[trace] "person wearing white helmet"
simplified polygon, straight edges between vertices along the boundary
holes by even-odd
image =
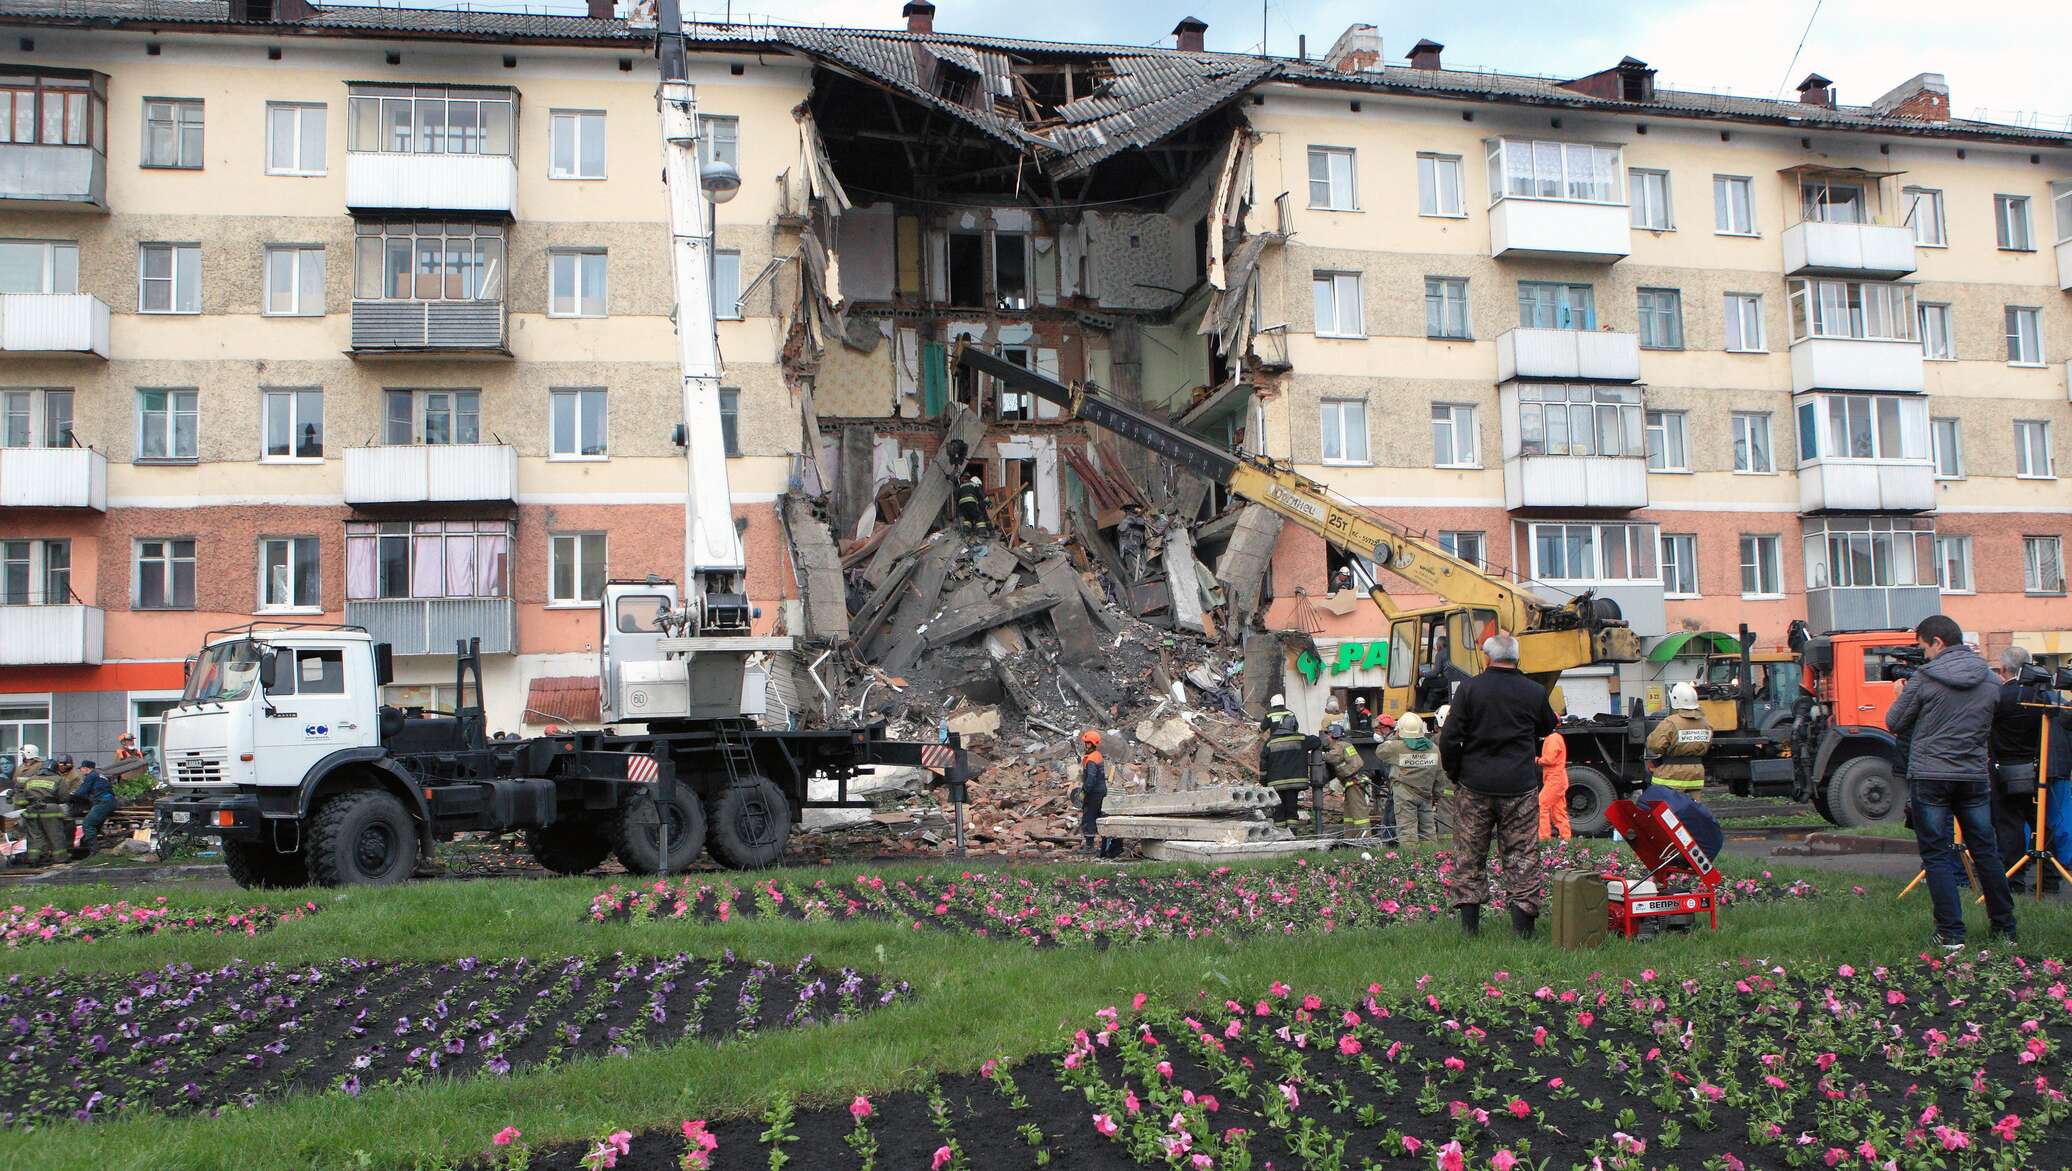
[[[30,867],[54,863],[66,857],[70,844],[65,838],[65,809],[59,791],[60,778],[41,758],[37,745],[24,743],[20,751],[21,761],[15,773],[12,803],[20,810],[27,841],[23,862]]]
[[[1415,713],[1405,713],[1395,724],[1395,736],[1381,745],[1377,755],[1380,764],[1387,770],[1395,799],[1399,846],[1412,849],[1422,844],[1436,844],[1435,810],[1445,779],[1437,745],[1429,738],[1424,720]]]
[[[1704,760],[1711,743],[1713,731],[1701,712],[1695,687],[1690,682],[1678,682],[1670,690],[1671,712],[1649,733],[1646,750],[1651,761],[1651,779],[1653,783],[1688,793],[1695,793],[1703,789],[1705,777]]]
[[[1284,719],[1295,720],[1294,713],[1287,706],[1284,694],[1275,692],[1269,699],[1266,711],[1260,723],[1260,730],[1270,735],[1279,730]]]

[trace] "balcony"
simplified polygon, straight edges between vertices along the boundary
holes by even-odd
[[[1782,234],[1786,276],[1815,275],[1890,280],[1912,274],[1917,268],[1913,228],[1903,226],[1809,221],[1792,225]]]
[[[345,622],[365,628],[376,642],[389,642],[395,655],[452,654],[457,640],[480,637],[482,654],[515,654],[515,607],[512,598],[435,598],[431,599],[390,599],[346,602]]]
[[[1809,628],[1816,632],[1863,630],[1911,630],[1924,619],[1941,611],[1941,592],[1937,586],[1897,588],[1847,588],[1807,589],[1806,602]]]
[[[352,212],[410,212],[489,213],[515,217],[517,188],[516,162],[511,156],[444,154],[350,152],[347,159],[347,209]]]
[[[1928,460],[1849,460],[1824,459],[1801,463],[1797,471],[1802,513],[1843,512],[1917,513],[1934,509],[1936,504],[1934,469]]]
[[[516,458],[514,446],[488,444],[434,444],[354,448],[345,450],[345,498],[348,505],[511,502],[515,497]]]
[[[1575,456],[1516,456],[1504,460],[1506,509],[1562,508],[1627,510],[1647,507],[1646,458]]]
[[[1941,609],[1941,595],[1937,585],[1934,519],[1919,517],[1869,516],[1807,519],[1804,526],[1808,619],[1814,631],[1909,629]]]
[[[510,357],[505,332],[505,307],[502,301],[450,301],[356,300],[352,303],[350,354],[356,357],[422,353],[471,354],[498,357]]]
[[[89,146],[61,145],[30,143],[0,143],[0,210],[29,209],[47,211],[107,212],[105,154]]]
[[[1630,255],[1630,211],[1624,203],[1615,204],[1507,197],[1499,199],[1489,208],[1492,257],[1502,259],[1540,259],[1610,264]]]
[[[0,355],[10,355],[98,357],[105,360],[109,357],[110,315],[108,305],[90,294],[0,293]]]
[[[106,512],[107,460],[102,453],[86,448],[21,448],[0,448],[0,509],[25,508],[85,509]]]
[[[103,662],[104,616],[102,609],[81,604],[50,604],[46,605],[0,605],[0,666],[75,666],[98,665]]]
[[[1502,333],[1497,340],[1498,382],[1507,382],[1515,378],[1604,382],[1634,382],[1640,378],[1638,335],[1634,333],[1533,328],[1516,328]]]
[[[1794,393],[1821,390],[1887,391],[1921,392],[1924,388],[1922,344],[1913,340],[1878,340],[1835,337],[1810,337],[1790,343],[1790,352]]]

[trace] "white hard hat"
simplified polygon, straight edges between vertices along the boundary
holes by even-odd
[[[1330,713],[1337,713],[1342,712],[1343,708],[1339,700],[1334,696],[1327,701],[1326,711]]]
[[[36,759],[40,758],[40,751],[37,745],[30,743],[20,746],[20,754],[23,758],[32,759]]]
[[[1399,737],[1408,738],[1422,738],[1426,732],[1425,723],[1421,717],[1413,712],[1405,714],[1396,721],[1395,730]]]
[[[1676,710],[1696,710],[1699,706],[1699,700],[1694,686],[1688,682],[1679,682],[1670,689],[1670,706]]]
[[[1269,701],[1270,706],[1277,707],[1284,706],[1285,702],[1284,694],[1276,693],[1270,696]]]

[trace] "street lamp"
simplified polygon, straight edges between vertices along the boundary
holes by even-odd
[[[740,176],[734,167],[721,160],[714,159],[701,166],[701,187],[707,198],[714,204],[724,204],[730,202],[738,192],[740,185]]]

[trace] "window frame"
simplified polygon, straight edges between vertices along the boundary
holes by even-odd
[[[1728,292],[1723,294],[1723,349],[1728,353],[1758,354],[1769,353],[1764,319],[1765,295],[1761,293]],[[1752,305],[1756,344],[1752,347],[1746,345],[1748,321],[1740,306]],[[1731,344],[1731,335],[1737,328],[1742,334],[1743,347],[1736,347]],[[1724,328],[1730,324],[1733,328]]]
[[[2013,419],[2011,423],[2014,437],[2015,467],[2014,478],[2025,480],[2047,481],[2056,479],[2052,422],[2046,419]],[[2039,434],[2044,467],[2040,473],[2033,467],[2032,456],[2033,436]]]
[[[1455,557],[1479,568],[1487,569],[1487,530],[1440,530],[1437,535],[1438,544]],[[1474,549],[1473,557],[1462,551],[1463,537],[1468,539],[1465,543]]]
[[[1312,144],[1307,147],[1306,160],[1309,210],[1340,212],[1357,212],[1361,210],[1357,177],[1357,148],[1334,145]],[[1345,203],[1341,206],[1337,201],[1339,195],[1337,177],[1332,172],[1332,161],[1337,158],[1345,159]],[[1315,163],[1320,158],[1325,161],[1325,176],[1323,180],[1327,203],[1315,202],[1316,185],[1319,181],[1314,174]]]
[[[1789,331],[1792,344],[1809,340],[1837,340],[1920,343],[1917,287],[1911,283],[1816,277],[1793,277],[1787,281]],[[1873,333],[1873,301],[1885,301],[1880,315],[1892,326],[1904,322],[1904,332]],[[1833,325],[1839,315],[1849,332],[1834,332]]]
[[[1772,600],[1785,598],[1785,582],[1782,572],[1781,549],[1781,533],[1741,533],[1738,542],[1740,557],[1740,597],[1749,600]],[[1765,550],[1767,550],[1767,567],[1771,572],[1775,589],[1770,591],[1760,589],[1764,584],[1762,571],[1765,567]],[[1751,568],[1755,568],[1757,591],[1751,592],[1748,588],[1748,575]],[[1755,554],[1755,561],[1751,563],[1749,556],[1752,549]]]
[[[1582,382],[1517,382],[1514,389],[1519,455],[1525,458],[1594,458],[1647,459],[1646,410],[1642,388],[1637,385]],[[1607,421],[1616,440],[1606,445]]]
[[[133,463],[151,465],[177,465],[198,463],[199,445],[199,392],[197,387],[137,387],[133,399],[135,424],[133,434]],[[168,396],[165,408],[161,411],[163,432],[162,439],[168,455],[145,455],[148,418],[151,412],[146,409],[144,395],[163,394]],[[179,419],[181,415],[191,415],[194,421],[191,430],[194,450],[185,454],[178,453]],[[180,396],[186,396],[193,404],[190,409],[180,410]]]
[[[326,247],[320,244],[266,244],[262,250],[262,317],[320,317],[326,315],[327,284],[328,278]],[[274,308],[275,290],[275,256],[291,256],[289,288],[291,308],[284,310]],[[316,293],[316,307],[312,310],[304,305],[305,265],[309,264],[314,256]]]
[[[1498,136],[1485,140],[1485,154],[1491,192],[1491,206],[1507,198],[1623,207],[1627,205],[1624,147],[1618,143]],[[1575,149],[1591,151],[1591,173],[1581,181],[1596,186],[1600,161],[1610,188],[1603,198],[1572,194],[1579,180],[1571,175],[1567,165]],[[1559,190],[1554,194],[1541,193],[1540,185],[1550,177],[1540,174],[1541,147],[1558,147],[1559,174],[1551,177]],[[1514,145],[1528,148],[1529,170],[1514,177],[1511,165]],[[1511,190],[1513,177],[1531,181],[1533,192],[1515,192]],[[1609,153],[1610,159],[1600,160],[1598,152]]]
[[[255,614],[322,614],[322,552],[320,539],[314,534],[291,534],[287,535],[262,535],[257,540]],[[285,566],[289,571],[288,592],[291,599],[300,593],[303,585],[308,583],[316,599],[311,602],[290,602],[283,604],[270,604],[267,600],[271,583],[268,576],[270,545],[283,544],[287,545]],[[308,542],[312,550],[312,581],[305,583],[297,570],[297,544]]]
[[[549,387],[549,441],[548,458],[550,462],[600,462],[610,459],[610,432],[609,413],[611,399],[607,388],[600,386]],[[596,437],[596,452],[583,451],[584,420],[588,417],[584,407],[593,394],[601,405],[596,417],[600,433]],[[563,440],[571,437],[563,434],[561,400],[573,402],[571,421],[575,429],[573,450],[563,452]]]
[[[1564,330],[1580,332],[1594,332],[1598,325],[1594,283],[1554,280],[1519,280],[1517,288],[1520,328]],[[1546,306],[1553,324],[1543,325],[1528,319],[1528,312],[1537,312],[1541,298],[1550,298],[1557,289],[1562,294],[1561,298],[1546,300]],[[1561,318],[1565,313],[1573,323],[1580,307],[1580,324],[1560,324]],[[1528,310],[1527,295],[1529,290],[1535,294],[1532,309]],[[1578,306],[1578,291],[1582,294]]]
[[[1659,233],[1677,230],[1674,212],[1673,193],[1670,171],[1662,168],[1628,167],[1627,196],[1632,213],[1630,226],[1635,229]],[[1660,192],[1659,210],[1661,223],[1645,223],[1640,220],[1641,207],[1636,195],[1647,188],[1647,183],[1635,183],[1636,177],[1644,177],[1650,180],[1659,180]]]
[[[1734,475],[1769,476],[1778,474],[1775,447],[1774,413],[1765,411],[1735,411],[1730,413],[1730,433]],[[1757,466],[1754,436],[1759,421],[1762,435],[1761,453],[1765,456],[1764,466]],[[1742,454],[1745,450],[1749,454],[1748,467],[1742,467]]]
[[[516,524],[511,520],[410,519],[387,521],[347,520],[345,542],[345,601],[428,601],[454,598],[515,599],[513,576]],[[401,541],[401,593],[388,594],[383,591],[384,542]],[[435,542],[440,561],[438,593],[417,593],[418,579],[424,569],[420,558],[428,542]],[[446,561],[451,547],[462,540],[468,543],[468,593],[453,593],[453,566]],[[370,592],[357,592],[355,562],[365,564]],[[485,576],[494,576],[492,593],[483,590]]]
[[[83,445],[77,441],[77,392],[74,387],[54,386],[0,386],[0,449],[60,449]],[[9,433],[12,421],[19,417],[22,443],[14,443]],[[18,412],[13,409],[18,401],[25,408]],[[59,402],[64,409],[54,412],[52,408]]]
[[[1939,592],[1943,594],[1969,595],[1977,593],[1973,556],[1973,537],[1969,534],[1937,534],[1934,539],[1934,549],[1936,561],[1935,572]],[[1949,551],[1959,551],[1964,583],[1961,589],[1948,584],[1947,570],[1951,560]]]
[[[2032,252],[2037,251],[2030,196],[1996,193],[1993,198],[1997,249],[2001,251],[2020,252]]]
[[[77,596],[71,588],[73,563],[71,538],[10,537],[0,538],[0,606],[64,605],[73,601]],[[19,596],[7,587],[6,578],[8,566],[21,566],[23,588]],[[21,557],[8,556],[11,545],[20,547]]]
[[[715,316],[719,320],[744,320],[740,295],[741,281],[741,252],[737,249],[713,249],[712,292]],[[731,312],[727,311],[727,303],[722,296],[721,276],[724,271],[722,260],[732,261],[732,287],[734,294]]]
[[[75,73],[17,69],[0,83],[0,143],[78,147],[106,156],[107,139],[105,86],[94,82],[90,77]],[[30,136],[25,139],[12,135],[17,122],[15,107],[26,100],[30,110]],[[56,98],[61,108],[55,141],[45,135],[50,128],[48,104]],[[72,117],[73,99],[78,99],[79,118]]]
[[[740,388],[723,386],[718,389],[718,401],[723,445],[727,458],[737,458],[743,455],[739,440],[739,414]]]
[[[1425,276],[1426,338],[1433,340],[1473,340],[1471,304],[1468,298],[1469,278]],[[1447,311],[1456,304],[1448,294],[1458,292],[1459,333],[1445,332]],[[1440,332],[1432,332],[1435,291],[1439,315]]]
[[[1954,319],[1954,305],[1948,302],[1925,302],[1916,300],[1917,325],[1924,361],[1956,361]],[[1930,324],[1931,310],[1937,311],[1933,314],[1939,321],[1939,328],[1931,331]]]
[[[1465,219],[1469,215],[1465,200],[1463,156],[1436,152],[1418,152],[1416,156],[1418,185],[1419,215],[1434,218]],[[1450,197],[1455,210],[1445,209],[1450,174]],[[1431,195],[1432,210],[1425,210],[1427,193]]]
[[[1333,270],[1326,269],[1312,271],[1312,303],[1315,307],[1318,285],[1329,287],[1332,300],[1332,330],[1327,332],[1317,326],[1321,324],[1313,320],[1313,336],[1334,339],[1363,339],[1367,337],[1364,320],[1364,301],[1363,274],[1357,271]],[[1344,279],[1351,281],[1353,332],[1341,332],[1339,328],[1346,320],[1346,311],[1340,297],[1341,283]]]
[[[79,265],[80,249],[78,241],[58,238],[8,237],[0,239],[0,245],[34,250],[37,255],[38,279],[36,288],[21,290],[26,295],[76,295],[79,291]],[[69,263],[61,263],[60,257],[69,254]]]
[[[1702,596],[1696,556],[1697,533],[1659,533],[1661,547],[1657,560],[1662,579],[1665,599],[1695,599]],[[1688,576],[1690,590],[1676,589],[1677,582],[1672,581],[1672,566],[1679,570],[1677,577]],[[1672,548],[1680,547],[1688,551],[1688,564],[1680,557],[1672,555]]]
[[[1911,224],[1916,247],[1949,248],[1948,230],[1943,189],[1916,186],[1902,187],[1901,200],[1906,209],[1904,218]],[[1924,204],[1931,208],[1935,230],[1934,238],[1923,239],[1922,225],[1915,217],[1916,209]]]
[[[602,181],[609,177],[608,157],[609,147],[607,111],[602,109],[570,108],[551,108],[549,112],[548,179],[552,181]],[[584,133],[585,119],[595,119],[597,126],[593,136],[604,140],[599,149],[597,174],[583,171],[583,150],[593,135]],[[557,136],[563,126],[569,126],[574,137],[571,152],[575,170],[562,172],[557,165],[558,145]]]
[[[397,83],[370,83],[348,85],[346,143],[347,153],[410,154],[517,159],[517,93],[511,87]],[[441,106],[437,130],[438,149],[429,149],[423,141],[431,122],[419,108],[434,104]],[[452,107],[456,102],[474,106],[472,129],[453,130]],[[388,116],[391,105],[407,106],[406,132],[400,149],[393,133],[398,128]],[[475,150],[451,149],[455,140],[465,144],[472,133]],[[364,127],[375,145],[364,148],[359,145]],[[502,149],[489,149],[500,135]]]
[[[560,319],[601,319],[609,316],[609,250],[603,247],[573,246],[548,249],[549,278],[548,317]],[[590,259],[596,258],[596,281],[600,287],[596,290],[597,312],[586,311],[583,307],[591,292]],[[572,278],[572,286],[566,299],[570,308],[558,308],[564,299],[560,281],[564,268]]]
[[[1661,287],[1642,287],[1635,290],[1639,327],[1639,345],[1643,350],[1676,351],[1686,349],[1681,289]],[[1666,317],[1672,335],[1666,342],[1659,336],[1650,341],[1650,320],[1659,322]],[[1657,303],[1652,308],[1650,302]]]
[[[141,99],[139,158],[139,168],[159,170],[203,170],[206,154],[206,120],[204,99],[146,96]],[[153,152],[153,127],[158,121],[171,125],[173,136],[173,161],[155,160]],[[194,129],[194,159],[188,162],[186,129],[190,126]],[[154,118],[154,106],[168,107],[171,116],[167,118]],[[195,117],[190,120],[185,116],[191,107]]]
[[[1478,469],[1482,467],[1479,437],[1479,423],[1475,404],[1451,402],[1431,403],[1430,419],[1433,443],[1433,468],[1438,469]],[[1447,416],[1443,421],[1449,429],[1452,451],[1455,460],[1442,462],[1438,457],[1437,428],[1442,421],[1438,415],[1443,410]],[[1466,445],[1465,460],[1461,460],[1463,441]]]
[[[2022,538],[2023,544],[2023,560],[2024,594],[2030,596],[2062,596],[2066,593],[2062,535],[2055,534],[2024,534]],[[2049,583],[2042,581],[2039,575],[2032,574],[2032,569],[2041,569],[2040,559],[2031,555],[2031,549],[2050,548],[2056,561],[2058,577],[2055,589],[2045,588]]]
[[[198,608],[199,587],[198,566],[199,543],[193,536],[139,537],[132,538],[130,607],[139,612],[192,611]],[[162,594],[175,604],[147,607],[143,601],[146,559],[145,550],[148,545],[162,546],[160,554],[151,560],[160,567]],[[185,605],[178,604],[178,568],[183,562],[190,567],[188,577],[191,594]],[[187,556],[180,558],[178,545],[188,545]]]
[[[549,533],[548,540],[547,574],[547,609],[594,609],[601,605],[605,585],[609,580],[608,534],[603,531],[580,530]],[[592,567],[585,558],[584,550],[586,543],[594,539],[597,549],[597,595],[593,598],[583,598],[583,583],[585,575]],[[557,594],[557,585],[565,549],[572,552],[575,558],[570,577],[574,592],[569,597]]]
[[[1687,412],[1676,409],[1650,409],[1645,411],[1643,419],[1644,441],[1648,471],[1652,474],[1690,474]],[[1658,450],[1661,458],[1660,467],[1656,463]],[[1655,441],[1658,433],[1661,437],[1659,447]],[[1674,463],[1670,458],[1673,453],[1677,457]]]
[[[739,116],[733,115],[709,114],[700,112],[697,117],[701,156],[701,162],[708,165],[721,157],[722,135],[718,132],[724,127],[725,156],[724,160],[738,172],[740,168],[739,157]],[[713,124],[711,133],[707,131],[707,123]]]
[[[480,387],[427,387],[383,386],[379,430],[380,446],[482,446],[481,393]],[[451,438],[435,443],[426,440],[431,399],[435,395],[450,396],[444,409],[450,436],[461,432],[461,420],[471,416],[474,420],[474,438],[467,440]],[[398,395],[409,397],[411,436],[409,442],[399,443],[390,440],[390,426],[394,421],[392,405]],[[461,396],[472,396],[473,411],[463,410]]]
[[[2042,333],[2042,309],[2036,306],[2004,305],[2003,326],[2004,336],[2007,343],[2007,366],[2018,368],[2041,368],[2045,366]],[[2027,323],[2027,330],[2020,328],[2023,322]]]
[[[1940,480],[1959,480],[1967,478],[1964,468],[1961,418],[1953,416],[1931,416],[1929,420],[1929,437],[1930,457],[1934,478]],[[1950,471],[1944,471],[1943,446],[1939,437],[1947,424],[1950,437]]]
[[[265,105],[264,150],[264,170],[267,175],[286,177],[321,177],[328,174],[328,117],[327,104],[323,102],[268,100]],[[291,153],[297,162],[292,167],[275,167],[276,113],[292,113]],[[318,164],[313,170],[304,166],[304,149],[308,135],[305,118],[310,112],[316,115],[317,128]]]
[[[198,242],[170,242],[151,241],[138,243],[138,315],[199,315],[202,311],[203,292],[202,249]],[[168,274],[163,277],[149,277],[147,256],[154,250],[166,250],[168,254]],[[193,270],[193,307],[180,308],[180,293],[183,273],[190,265]],[[147,299],[149,286],[161,282],[166,285],[167,307],[162,309],[149,308]]]
[[[1810,406],[1814,413],[1815,460],[1873,464],[1932,460],[1927,420],[1927,397],[1919,394],[1863,392],[1816,392],[1795,397],[1795,416]],[[1868,454],[1857,454],[1852,450],[1834,451],[1834,403],[1842,402],[1842,426],[1853,435],[1855,423],[1850,417],[1854,403],[1864,403],[1863,424],[1873,450]],[[1880,415],[1883,403],[1892,403],[1893,419],[1898,426],[1901,450],[1896,454],[1885,450]],[[1917,455],[1907,453],[1907,438],[1915,438],[1919,444]],[[1803,439],[1801,465],[1810,462],[1803,456]]]
[[[355,219],[352,299],[393,303],[506,303],[510,234],[505,225],[484,220],[445,217],[423,220],[387,216]],[[421,271],[426,242],[437,241],[431,252],[437,259],[437,272]],[[401,273],[394,270],[392,253],[396,242],[403,242],[405,267]],[[392,282],[400,276],[410,285],[406,295],[394,295]],[[427,280],[437,285],[437,296],[419,296],[419,290]],[[461,292],[448,296],[449,281],[459,284]],[[458,258],[460,268],[450,273],[448,260]],[[471,278],[476,286],[471,296],[465,288]],[[439,230],[420,232],[420,224]],[[372,292],[365,282],[373,277]],[[453,229],[465,227],[465,234]]]
[[[324,391],[318,386],[288,387],[262,386],[260,390],[261,404],[260,418],[261,428],[259,462],[263,464],[320,465],[326,461],[323,453],[324,433]],[[317,415],[317,454],[313,456],[300,454],[297,433],[307,420],[303,418],[306,396],[315,396]],[[277,403],[285,402],[289,413],[289,453],[275,456],[271,450],[271,424]]]
[[[1761,238],[1756,211],[1755,192],[1753,176],[1715,173],[1712,178],[1715,204],[1715,225],[1714,234],[1742,238]],[[1738,228],[1733,225],[1733,206],[1732,193],[1737,190],[1745,193],[1744,209],[1747,217],[1746,228]],[[1721,227],[1723,219],[1727,226]]]
[[[1368,419],[1368,401],[1363,398],[1324,398],[1319,400],[1319,462],[1327,466],[1372,466],[1372,447]],[[1329,450],[1327,438],[1335,428],[1325,426],[1330,419],[1335,425],[1339,455],[1334,457],[1325,453]],[[1352,458],[1348,452],[1348,437],[1358,435],[1359,458]],[[1356,432],[1348,424],[1349,408],[1357,408],[1359,426]]]
[[[1624,584],[1661,584],[1660,524],[1653,521],[1574,519],[1523,522],[1530,580],[1544,583],[1567,582],[1612,582]],[[1562,529],[1561,541],[1564,552],[1561,576],[1555,576],[1540,562],[1541,530]],[[1572,573],[1566,552],[1572,543],[1567,531],[1574,529],[1589,530],[1590,573]],[[1610,529],[1619,529],[1630,574],[1626,576],[1609,576],[1606,534]],[[1647,576],[1632,576],[1630,572],[1635,552],[1644,550],[1649,561],[1654,561],[1654,574]]]

